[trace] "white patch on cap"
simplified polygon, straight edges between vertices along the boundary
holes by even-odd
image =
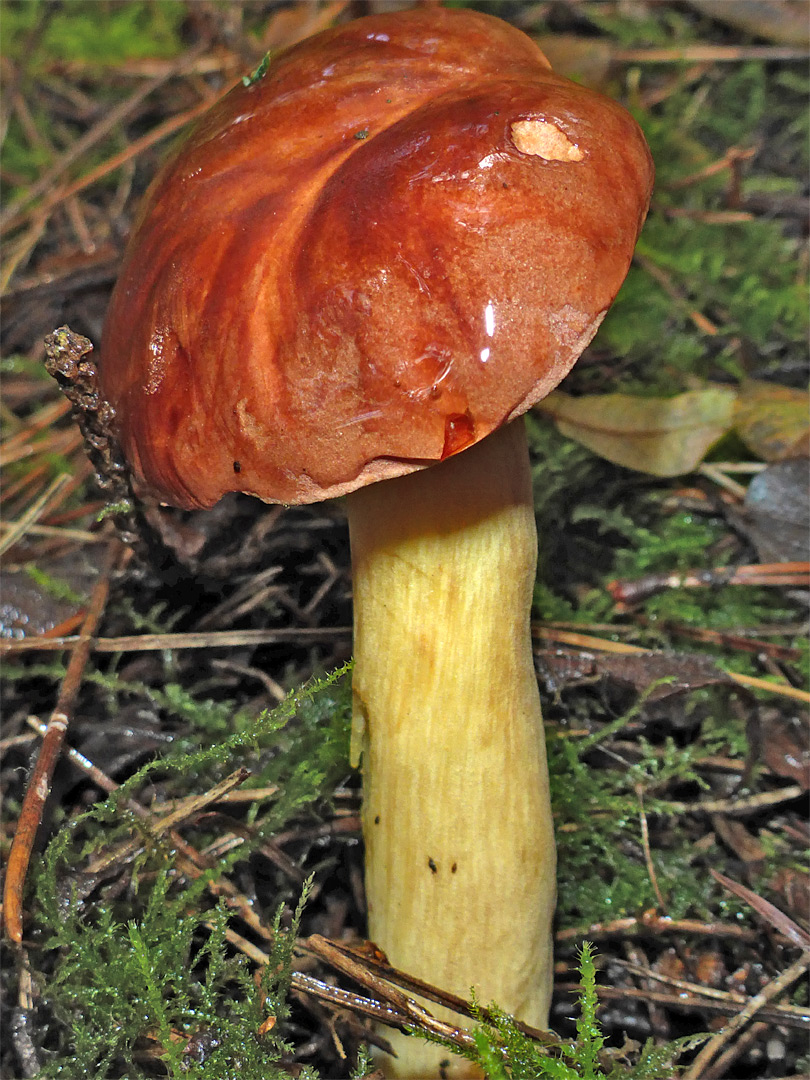
[[[516,148],[522,153],[543,158],[549,161],[581,161],[584,157],[584,152],[558,127],[550,121],[538,119],[527,119],[513,122],[511,126],[511,135]]]

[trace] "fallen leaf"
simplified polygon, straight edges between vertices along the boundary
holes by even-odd
[[[807,47],[809,35],[806,0],[689,0],[690,5],[708,17],[744,31],[756,37],[782,44]]]
[[[810,790],[810,744],[805,726],[797,720],[792,721],[775,714],[764,717],[762,736],[762,754],[765,764],[777,775],[799,783],[806,790]]]
[[[800,920],[810,921],[810,874],[794,867],[784,867],[778,871],[769,883],[769,887],[780,894],[783,898],[790,914]]]
[[[347,0],[334,0],[324,6],[312,4],[298,4],[278,10],[269,20],[262,36],[262,46],[264,50],[275,50],[288,47],[314,34],[330,27],[348,6]]]
[[[539,674],[548,692],[555,694],[567,687],[579,684],[604,680],[613,685],[645,694],[645,700],[649,703],[663,700],[674,695],[713,685],[732,685],[730,678],[711,658],[699,654],[652,651],[630,654],[600,654],[583,651],[575,653],[563,650],[540,649],[535,652]]]
[[[767,856],[767,852],[758,839],[748,829],[744,823],[719,814],[711,815],[711,822],[715,832],[731,851],[745,864],[748,869],[757,869],[762,867]]]
[[[725,506],[725,513],[736,530],[744,534],[756,550],[761,561],[767,563],[800,561],[807,558],[810,529],[810,503],[807,498],[810,487],[810,462],[803,457],[772,464],[751,479],[742,506]]]
[[[810,945],[810,936],[804,928],[799,926],[783,912],[753,891],[729,878],[710,867],[709,872],[718,883],[750,905],[755,912],[767,923],[790,940],[794,944],[806,951]]]
[[[559,391],[554,392],[538,404],[537,408],[553,418],[559,431],[610,461],[628,468],[660,477],[671,477],[690,472],[700,464],[709,448],[733,427],[736,391],[723,387],[710,387],[702,390],[686,392],[669,398],[647,398],[624,394],[588,395],[576,398]]]
[[[20,569],[3,569],[0,573],[0,638],[19,638],[43,634],[76,615],[88,598],[98,572],[92,564],[92,558],[83,554],[78,556],[55,558],[41,557],[33,573]]]
[[[740,387],[734,414],[734,426],[740,437],[754,453],[766,461],[774,462],[793,458],[810,456],[810,396],[809,392],[762,381],[749,380]]]
[[[609,40],[570,34],[549,34],[536,38],[537,43],[549,61],[555,72],[591,87],[604,89],[611,63],[613,47]]]

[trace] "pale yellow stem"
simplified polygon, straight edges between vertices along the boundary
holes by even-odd
[[[552,975],[551,924],[555,895],[555,858],[542,721],[528,624],[536,565],[536,537],[523,421],[517,421],[439,466],[359,490],[348,498],[353,563],[355,627],[354,711],[356,740],[362,753],[369,934],[395,966],[466,998],[473,985],[482,1005],[493,1001],[529,1024],[546,1027]],[[386,1030],[399,1057],[381,1064],[388,1076],[417,1078],[479,1076],[461,1060],[444,1069],[449,1053]]]

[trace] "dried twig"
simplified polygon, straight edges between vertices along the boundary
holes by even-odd
[[[641,785],[637,785],[635,790],[639,801],[639,810],[642,847],[649,878],[659,905],[662,910],[666,913],[667,905],[660,888],[653,861],[649,838],[649,829],[643,801],[643,790]]]
[[[171,78],[183,74],[197,59],[206,46],[200,44],[190,49],[170,67],[154,78],[149,80],[125,100],[105,113],[102,119],[71,145],[52,166],[48,169],[0,214],[0,232],[4,233],[24,220],[29,212],[25,208],[47,193],[70,166],[111,133],[122,122],[138,109],[148,96],[163,85]],[[46,203],[37,213],[49,212],[54,204],[49,198]],[[75,192],[68,189],[67,197]]]
[[[3,915],[9,939],[18,945],[22,942],[23,898],[26,876],[35,838],[50,789],[50,784],[91,651],[92,637],[104,611],[109,593],[110,578],[114,570],[128,554],[117,541],[111,539],[105,568],[92,593],[84,623],[60,689],[55,708],[51,714],[36,763],[29,780],[8,861],[4,893]]]
[[[180,800],[178,804],[173,806],[162,816],[155,815],[133,801],[128,804],[138,818],[146,823],[149,836],[157,841],[165,835],[171,836],[173,844],[181,848],[183,853],[197,866],[203,861],[197,852],[192,850],[175,830],[191,817],[217,802],[223,796],[244,782],[250,774],[248,769],[240,768],[203,793]],[[130,858],[141,845],[141,837],[139,836],[121,844],[99,856],[88,865],[87,872],[93,874],[103,873],[113,865]],[[112,786],[104,789],[112,791],[118,787],[111,781]],[[80,760],[76,758],[76,764],[84,768]]]
[[[770,791],[762,792],[744,798],[736,797],[726,799],[696,800],[691,802],[669,801],[656,801],[655,813],[688,814],[716,814],[741,815],[760,812],[765,809],[802,797],[805,791],[801,784],[796,784]]]
[[[681,308],[699,330],[706,335],[714,337],[720,333],[718,326],[692,305],[686,295],[675,285],[670,276],[651,259],[637,251],[634,256],[634,261],[644,269],[646,273],[656,281],[679,308]]]
[[[704,1075],[704,1070],[723,1047],[727,1043],[756,1015],[761,1012],[770,1001],[790,988],[805,972],[810,965],[810,951],[808,951],[778,976],[769,982],[760,992],[750,999],[743,1009],[734,1016],[728,1025],[710,1039],[683,1075],[683,1080],[700,1080]],[[810,1023],[810,1015],[806,1017]]]
[[[485,1008],[474,1009],[469,1001],[434,986],[391,966],[383,954],[369,941],[362,950],[353,949],[341,942],[330,941],[319,935],[313,935],[302,944],[306,949],[362,985],[372,990],[389,1005],[400,1010],[415,1021],[426,1011],[401,992],[399,987],[459,1014],[474,1019],[480,1018],[487,1022],[495,1022],[495,1017]],[[558,1036],[517,1021],[516,1026],[522,1033],[546,1046],[557,1047],[562,1043]]]
[[[60,473],[34,501],[17,521],[11,522],[0,540],[0,555],[19,542],[46,511],[72,478],[69,473]]]
[[[638,602],[662,591],[673,588],[713,588],[730,585],[783,586],[810,587],[810,561],[794,561],[789,562],[722,567],[663,574],[650,574],[635,580],[615,580],[608,582],[606,588],[619,609]]]
[[[690,62],[736,62],[752,60],[765,60],[800,61],[808,58],[808,49],[785,46],[744,46],[704,45],[690,44],[681,46],[617,49],[612,51],[611,55],[614,60],[629,63],[660,63],[664,64]]]
[[[740,162],[749,160],[755,156],[758,151],[759,147],[749,147],[745,148],[733,146],[729,148],[723,156],[700,169],[686,176],[667,182],[666,186],[668,190],[674,190],[691,186],[698,182],[711,177],[728,169],[732,169],[738,166]]]
[[[598,992],[600,999],[625,1003],[630,1000],[663,1005],[675,1011],[692,1011],[697,1010],[725,1015],[732,1015],[739,1010],[739,1003],[730,1001],[720,1001],[702,996],[691,997],[680,991],[672,993],[657,992],[648,988],[640,989],[625,986],[611,987],[599,985]],[[768,1009],[762,1009],[760,1015],[773,1023],[810,1032],[810,1014],[806,1011],[787,1011],[781,1007],[775,1006]],[[557,983],[555,989],[561,993],[576,993],[579,989],[578,983]]]
[[[155,651],[250,646],[289,641],[302,642],[313,642],[351,635],[351,627],[282,627],[274,629],[266,629],[130,635],[95,639],[92,645],[93,651],[106,653]],[[41,635],[29,638],[0,642],[0,654],[22,652],[32,650],[55,651],[76,649],[80,643],[80,637],[47,638]]]
[[[126,148],[92,169],[87,173],[68,184],[53,191],[48,197],[43,208],[43,212],[50,212],[62,202],[71,198],[94,183],[120,168],[137,157],[146,150],[172,135],[211,109],[213,99],[206,99],[198,104],[170,118],[151,130],[145,135],[129,144]]]
[[[748,1000],[743,994],[732,992],[674,977],[624,960],[613,958],[610,963],[644,979],[651,979],[698,998],[704,997],[725,1003],[731,1012],[737,1005],[745,1005]],[[777,1007],[785,1016],[789,1016],[804,1024],[809,1023],[808,1009],[802,1006],[781,1005]]]
[[[649,912],[640,917],[626,917],[603,923],[598,922],[558,931],[555,935],[555,941],[560,944],[584,939],[593,941],[610,937],[644,936],[654,938],[664,934],[678,934],[734,940],[750,943],[756,942],[759,937],[756,931],[730,923],[716,922],[706,922],[694,919],[675,919]]]
[[[27,534],[34,536],[86,544],[107,543],[107,538],[100,532],[95,533],[85,530],[29,524],[26,529]],[[0,521],[0,535],[7,536],[18,523],[15,522]]]

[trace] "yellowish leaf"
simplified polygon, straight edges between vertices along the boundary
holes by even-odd
[[[762,381],[750,380],[740,387],[734,418],[734,425],[739,436],[753,452],[766,461],[772,462],[798,457],[810,456],[810,396],[808,392]]]
[[[608,460],[625,467],[660,477],[670,477],[690,472],[700,464],[709,448],[732,428],[736,393],[731,388],[711,387],[703,390],[686,392],[670,398],[644,398],[625,394],[589,395],[575,398],[557,390],[538,404],[537,408],[553,418],[561,433],[577,441]]]
[[[550,63],[554,72],[576,80],[590,87],[605,89],[612,56],[612,44],[606,39],[567,34],[550,34],[541,36],[535,39]]]
[[[712,19],[722,22],[746,32],[751,35],[778,43],[806,48],[808,44],[808,14],[806,0],[689,0],[690,4]]]

